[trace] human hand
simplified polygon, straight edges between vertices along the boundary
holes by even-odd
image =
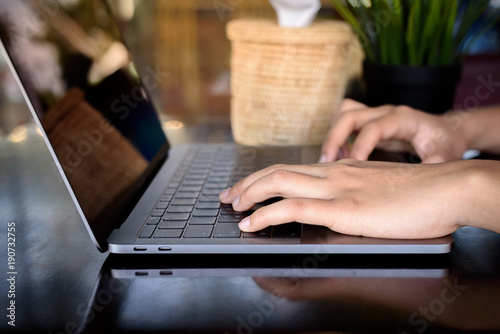
[[[349,159],[333,163],[310,165],[275,165],[257,172],[240,181],[231,188],[221,193],[220,198],[223,203],[231,203],[236,211],[245,211],[250,209],[257,203],[276,197],[284,197],[281,201],[262,207],[241,222],[239,226],[241,230],[251,232],[260,230],[270,225],[276,225],[296,221],[302,223],[325,226],[337,232],[353,235],[388,238],[429,238],[443,236],[455,231],[470,213],[464,213],[468,203],[462,190],[466,181],[468,164],[459,161],[443,164],[418,165],[382,162],[368,162]]]
[[[342,104],[337,115],[333,120],[331,128],[324,142],[320,162],[331,162],[341,158],[353,158],[365,161],[376,146],[383,145],[389,140],[397,140],[409,143],[420,157],[423,163],[436,163],[460,159],[468,147],[469,140],[462,130],[453,126],[442,116],[432,115],[404,106],[397,106],[387,105],[375,108],[370,108],[365,105],[350,99],[345,99]],[[349,153],[345,143],[349,136],[355,131],[359,132]]]

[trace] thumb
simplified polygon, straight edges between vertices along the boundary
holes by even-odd
[[[454,157],[453,152],[452,152],[443,148],[431,152],[428,157],[422,158],[422,163],[425,164],[430,164],[441,163],[458,159]]]
[[[430,156],[425,158],[426,159],[422,159],[422,164],[433,164],[442,163],[450,160],[448,159],[439,154],[434,154]]]

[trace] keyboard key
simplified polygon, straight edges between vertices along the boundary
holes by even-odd
[[[206,195],[208,196],[202,195],[199,200],[201,202],[218,202],[219,200],[219,199],[218,195]]]
[[[176,190],[175,188],[167,188],[164,192],[165,195],[171,195],[175,194]]]
[[[197,209],[219,209],[221,205],[221,203],[220,202],[199,202],[196,206]]]
[[[243,237],[246,238],[269,238],[271,234],[271,229],[269,228],[267,228],[262,230],[254,232],[243,232]]]
[[[171,205],[193,205],[195,204],[197,199],[195,198],[182,199],[175,198],[171,203]]]
[[[165,195],[165,194],[160,198],[160,202],[168,202],[172,200],[173,195]]]
[[[147,224],[148,225],[157,225],[160,221],[161,217],[152,217],[148,219]]]
[[[218,188],[210,189],[205,188],[203,191],[203,195],[219,195],[222,190],[224,190],[224,188],[222,187]]]
[[[273,234],[273,237],[276,238],[299,238],[301,233],[300,234],[300,230],[296,229],[280,228],[275,227]]]
[[[184,186],[184,185],[179,188],[179,192],[197,192],[201,191],[203,187],[202,185],[198,186]]]
[[[169,203],[167,202],[161,202],[161,200],[158,204],[157,202],[156,209],[163,209],[163,210],[167,208]]]
[[[243,212],[233,210],[232,206],[230,205],[223,205],[220,210],[220,213],[226,215],[241,215],[242,213]]]
[[[242,214],[238,214],[240,215],[220,215],[218,219],[218,222],[221,223],[236,223],[241,221],[241,220],[246,217]]]
[[[191,205],[182,205],[178,206],[170,205],[171,206],[167,209],[167,213],[189,213],[193,210],[193,206]]]
[[[155,233],[154,234],[154,238],[179,238],[182,234],[183,230],[181,229],[157,229]]]
[[[185,186],[201,186],[205,183],[204,182],[203,180],[194,180],[188,179],[183,182],[184,187]]]
[[[177,221],[173,220],[167,220],[169,221],[164,221],[157,227],[160,229],[181,229],[185,228],[186,224],[186,221],[180,220]]]
[[[209,164],[194,166],[195,162],[186,175],[188,176],[195,175],[205,176],[208,175],[209,172],[211,167]],[[186,179],[190,179],[191,178],[186,177]]]
[[[218,215],[219,211],[218,209],[195,209],[192,214],[193,217],[215,217]]]
[[[221,187],[221,185],[214,181],[210,180],[208,180],[210,181],[205,184],[205,189],[220,189]]]
[[[163,216],[163,220],[167,220],[165,221],[172,220],[182,220],[186,221],[189,219],[190,215],[190,213],[167,213]]]
[[[139,238],[150,238],[152,235],[156,227],[155,225],[145,225],[141,232],[139,236]]]
[[[191,219],[189,221],[189,225],[214,225],[215,223],[215,217],[191,217]]]
[[[174,190],[178,188],[180,184],[180,182],[179,181],[175,182],[174,183],[171,179],[171,182],[168,184],[167,189],[174,189]]]
[[[185,179],[188,180],[203,180],[203,181],[207,178],[208,174],[209,173],[190,173],[186,175]]]
[[[181,181],[182,183],[183,177],[184,176],[178,175],[180,176],[176,176],[172,177],[171,182],[174,183],[180,184]]]
[[[209,182],[210,182],[215,186],[213,187],[221,188],[225,188],[231,179],[229,176],[221,177],[223,176],[210,176],[209,178]]]
[[[181,193],[177,193],[175,197],[176,197],[176,199],[196,198],[198,198],[200,194],[199,192],[179,192]]]
[[[155,209],[151,214],[152,217],[159,217],[163,216],[163,215],[165,212],[165,210],[157,209]]]
[[[293,223],[288,223],[280,225],[275,226],[275,229],[288,229],[301,230],[302,224],[295,222],[291,222]]]
[[[211,225],[190,225],[186,230],[185,235],[184,233],[184,238],[210,238],[212,232],[213,226]]]
[[[239,228],[238,229],[238,224],[221,224],[216,226],[213,237],[216,238],[239,238],[241,232]]]

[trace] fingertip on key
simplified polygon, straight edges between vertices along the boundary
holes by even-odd
[[[245,231],[249,228],[250,224],[250,217],[247,217],[240,221],[239,225],[240,230]]]
[[[230,192],[231,188],[226,188],[228,189],[224,189],[219,195],[219,198],[222,200],[228,197],[228,196]]]

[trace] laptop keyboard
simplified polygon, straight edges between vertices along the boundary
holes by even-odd
[[[240,212],[234,211],[231,205],[221,204],[218,195],[224,189],[235,184],[239,180],[258,170],[276,163],[296,164],[300,162],[300,151],[291,149],[222,148],[203,148],[190,151],[185,158],[167,186],[140,232],[139,238],[300,238],[301,224],[297,223],[292,223],[269,227],[261,231],[249,233],[240,231],[237,224],[245,217],[249,215],[254,211]],[[274,202],[270,200],[262,205]]]

